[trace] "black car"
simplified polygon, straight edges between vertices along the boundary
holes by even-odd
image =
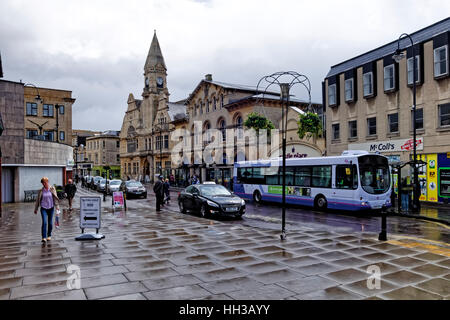
[[[134,180],[130,180],[128,181],[124,181],[120,186],[119,190],[124,192],[127,198],[128,199],[132,197],[138,197],[147,198],[147,192],[146,188],[141,184],[143,183]]]
[[[187,187],[184,191],[179,194],[178,199],[179,208],[182,213],[186,213],[188,211],[193,211],[200,212],[202,217],[207,217],[211,215],[219,215],[240,217],[245,214],[246,206],[244,200],[228,191],[224,186],[215,184],[206,184],[194,185]]]

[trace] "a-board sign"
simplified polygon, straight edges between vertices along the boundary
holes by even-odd
[[[124,206],[124,197],[123,192],[113,192],[113,204],[114,208],[123,208]]]
[[[101,225],[101,197],[80,197],[80,229],[91,228],[100,229]]]

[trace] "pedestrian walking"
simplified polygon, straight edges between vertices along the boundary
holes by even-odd
[[[64,189],[67,196],[69,206],[69,210],[72,210],[72,202],[74,197],[77,190],[77,188],[75,184],[74,185],[72,179],[68,179],[68,184],[66,184]]]
[[[409,211],[409,194],[410,188],[407,183],[407,179],[405,178],[402,179],[401,198],[401,202],[402,210],[405,211]]]
[[[153,190],[155,194],[156,200],[156,210],[157,212],[161,211],[161,204],[163,203],[164,193],[164,186],[162,181],[163,177],[164,176],[160,175],[154,185]]]
[[[81,178],[81,183],[82,187],[85,187],[85,178],[83,175]]]
[[[53,227],[53,217],[55,206],[58,214],[59,212],[59,199],[57,195],[56,190],[53,186],[50,186],[48,177],[43,177],[41,180],[43,187],[39,192],[35,204],[34,214],[37,214],[38,208],[41,207],[42,226],[41,230],[42,236],[42,242],[45,243],[51,240],[51,236]]]
[[[169,204],[170,198],[170,186],[169,179],[166,178],[164,184],[164,192],[165,196],[164,203],[165,203]]]

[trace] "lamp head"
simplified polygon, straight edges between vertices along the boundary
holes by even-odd
[[[400,62],[404,57],[405,59],[405,53],[403,52],[399,49],[397,49],[394,53],[392,57],[396,62],[396,63],[400,63]]]
[[[42,102],[42,100],[39,94],[37,94],[35,98],[35,99],[38,103],[41,102]]]

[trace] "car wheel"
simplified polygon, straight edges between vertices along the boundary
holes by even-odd
[[[203,204],[200,209],[200,213],[201,217],[206,218],[208,217],[207,209],[205,204]]]
[[[317,196],[316,199],[315,204],[316,208],[317,208],[321,210],[325,210],[327,207],[327,201],[325,197],[321,195]]]
[[[254,190],[253,196],[253,200],[257,203],[259,204],[260,202],[261,204],[262,198],[261,194],[257,189],[255,192]]]
[[[181,201],[178,202],[179,208],[181,213],[185,214],[186,212],[186,208],[185,210],[184,203]]]

